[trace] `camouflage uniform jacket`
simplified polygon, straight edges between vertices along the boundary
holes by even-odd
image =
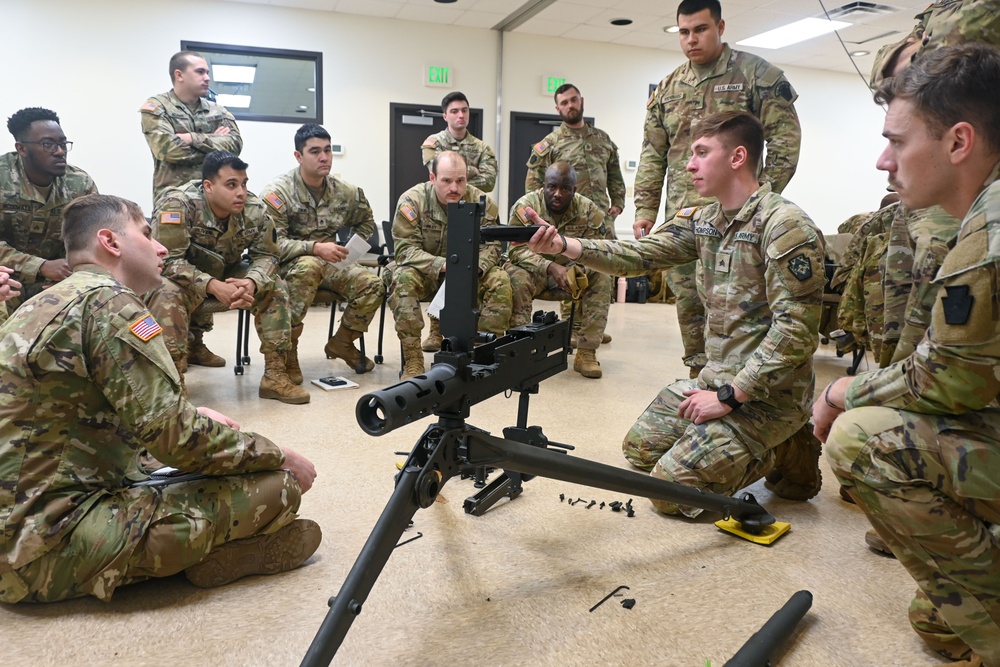
[[[983,409],[1000,395],[1000,376],[995,372],[1000,358],[1000,321],[996,316],[996,305],[1000,297],[998,278],[1000,271],[1000,181],[993,180],[976,199],[961,224],[955,246],[947,255],[934,281],[938,289],[931,313],[930,326],[913,354],[885,368],[858,375],[848,387],[846,405],[848,409],[871,405],[936,415],[956,415]]]
[[[272,222],[263,203],[255,195],[248,193],[243,212],[231,214],[228,220],[218,220],[205,198],[202,181],[196,180],[181,188],[169,188],[162,193],[155,206],[153,222],[155,236],[169,251],[163,270],[163,276],[172,280],[182,287],[193,290],[203,298],[207,295],[207,285],[211,279],[221,279],[243,271],[233,271],[240,267],[244,250],[248,251],[251,262],[245,276],[255,282],[258,292],[270,286],[276,273],[279,253]]]
[[[234,117],[227,109],[201,97],[197,108],[192,110],[171,91],[151,97],[140,108],[142,129],[152,154],[154,163],[153,184],[154,200],[165,187],[179,187],[194,179],[200,179],[202,165],[205,155],[214,151],[226,151],[239,155],[244,145]],[[186,144],[174,135],[186,133],[192,134],[192,144]],[[230,128],[230,133],[225,135],[213,134],[216,129],[224,126]]]
[[[766,183],[749,199],[731,222],[727,223],[717,202],[704,208],[686,208],[654,234],[639,240],[601,241],[584,240],[580,263],[612,275],[638,275],[699,259],[705,267],[700,278],[705,301],[707,364],[698,382],[714,390],[726,382],[738,386],[753,399],[785,414],[791,409],[807,413],[810,407],[814,381],[812,357],[817,347],[824,280],[824,249],[822,233],[799,207],[775,194]]]
[[[61,235],[61,215],[64,206],[79,196],[97,193],[97,187],[88,174],[80,169],[68,164],[66,174],[53,180],[47,201],[43,201],[25,174],[19,154],[13,152],[0,156],[0,264],[15,270],[15,279],[28,283],[40,282],[45,279],[38,273],[44,261],[65,258],[65,250]]]
[[[605,222],[606,218],[606,211],[579,193],[575,194],[568,208],[559,215],[548,210],[545,201],[543,190],[539,189],[522,196],[512,207],[509,217],[509,225],[531,225],[525,216],[525,209],[529,207],[536,211],[541,218],[557,227],[561,234],[575,238],[600,239],[606,238]],[[550,263],[554,261],[564,267],[574,262],[563,255],[540,255],[533,252],[523,245],[508,248],[508,257],[512,263],[525,269],[536,273],[545,274]]]
[[[589,199],[606,213],[612,205],[624,208],[626,191],[617,147],[606,132],[586,124],[581,128],[572,128],[563,123],[559,127],[534,146],[527,164],[528,168],[524,190],[529,193],[542,187],[546,168],[558,161],[565,161],[573,166],[577,174],[577,193]]]
[[[392,231],[395,245],[395,263],[400,266],[410,266],[429,276],[437,276],[445,264],[447,237],[447,205],[442,205],[438,200],[432,183],[426,182],[415,186],[401,195],[395,213]],[[490,269],[497,266],[500,258],[500,242],[490,242],[480,246],[479,267],[480,276]],[[492,226],[497,224],[498,208],[491,198],[487,197],[486,211],[480,226]],[[467,202],[477,202],[484,193],[477,188],[469,185],[462,199]]]
[[[634,184],[636,219],[656,220],[666,174],[667,182],[665,217],[669,220],[682,206],[707,205],[713,201],[698,194],[685,168],[690,157],[692,129],[699,119],[720,111],[740,110],[750,112],[762,122],[767,143],[766,158],[762,181],[770,181],[774,193],[780,193],[795,174],[801,141],[801,127],[793,104],[797,96],[781,70],[756,56],[735,50],[724,44],[724,50],[708,75],[701,79],[689,61],[662,80],[647,104],[643,145]]]
[[[337,242],[337,232],[344,228],[350,228],[364,239],[370,238],[375,231],[375,224],[371,207],[361,188],[327,176],[322,199],[316,203],[301,177],[300,170],[296,168],[278,178],[263,189],[262,199],[266,204],[277,235],[281,263],[301,256],[312,254],[314,244],[318,242]]]
[[[915,17],[916,23],[910,35],[899,42],[882,47],[876,56],[871,75],[871,88],[877,88],[885,78],[885,69],[910,39],[919,39],[922,45],[914,56],[914,60],[938,48],[972,42],[991,44],[1000,48],[1000,0],[937,0]]]
[[[0,368],[5,386],[0,395],[0,588],[11,594],[20,581],[9,571],[28,564],[58,545],[97,502],[117,502],[128,518],[122,535],[107,534],[108,543],[119,543],[123,560],[128,558],[147,529],[157,505],[152,487],[127,488],[126,472],[133,467],[137,451],[145,448],[161,462],[189,471],[217,475],[279,469],[285,458],[279,448],[264,437],[231,429],[200,414],[181,394],[179,378],[154,321],[142,301],[100,266],[82,264],[72,275],[25,303],[0,330]]]
[[[441,153],[447,151],[452,151],[460,153],[466,161],[468,184],[488,193],[493,191],[496,183],[498,170],[496,158],[492,149],[486,143],[467,132],[466,136],[461,140],[456,140],[447,128],[437,134],[431,135],[421,145],[423,163],[430,170],[434,158]]]

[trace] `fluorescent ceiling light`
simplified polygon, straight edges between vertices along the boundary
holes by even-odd
[[[212,79],[217,82],[238,83],[252,84],[255,78],[256,66],[224,65],[212,64]]]
[[[251,95],[218,94],[216,100],[217,103],[225,107],[240,108],[249,108],[251,101]]]
[[[738,42],[737,45],[769,49],[776,49],[800,42],[847,27],[853,24],[847,22],[813,18],[807,18],[760,34]]]

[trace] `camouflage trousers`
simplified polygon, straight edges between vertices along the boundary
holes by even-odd
[[[698,292],[698,261],[669,268],[665,273],[667,282],[676,299],[676,310],[684,351],[683,364],[688,367],[697,368],[705,366],[707,362],[705,350],[705,334],[706,316],[703,302]]]
[[[775,448],[791,437],[808,422],[808,415],[800,411],[780,411],[755,408],[755,402],[750,402],[723,417],[698,425],[679,416],[678,407],[685,398],[683,391],[699,388],[697,380],[679,380],[664,388],[630,429],[623,443],[623,454],[631,464],[643,470],[651,471],[652,476],[719,494],[730,495],[764,477],[775,465]],[[653,500],[654,505],[660,512],[695,517],[702,513],[701,509],[676,505],[665,501]]]
[[[848,487],[878,533],[915,580],[923,595],[918,595],[910,609],[911,624],[932,648],[960,660],[970,647],[987,665],[1000,665],[1000,542],[990,531],[990,525],[1000,523],[1000,428],[1000,409],[989,409],[956,416],[925,415],[879,407],[863,407],[845,412],[835,421],[826,445],[827,459],[841,484]]]
[[[397,334],[400,339],[419,337],[425,325],[418,301],[432,299],[445,275],[431,277],[413,267],[397,265],[392,272],[392,285],[388,299],[389,306],[392,310]],[[493,267],[480,277],[478,283],[478,295],[480,307],[479,330],[501,335],[509,329],[512,307],[512,298],[510,281],[507,273],[498,267]]]
[[[600,346],[607,323],[611,297],[611,276],[585,268],[585,274],[588,280],[588,287],[582,292],[574,317],[574,329],[578,330],[578,348],[583,349],[596,349]],[[531,271],[508,262],[504,267],[510,278],[512,297],[512,313],[510,323],[511,327],[524,325],[531,321],[534,299],[560,301],[572,298],[569,293],[558,287],[553,277],[542,271]]]
[[[175,363],[186,358],[188,350],[188,337],[191,321],[200,315],[197,309],[205,300],[192,289],[186,289],[169,279],[163,278],[160,286],[147,294],[144,299],[154,317],[163,329],[164,341]],[[290,333],[291,323],[287,291],[284,280],[276,276],[269,287],[255,291],[253,306],[249,309],[254,316],[256,331],[261,342],[260,351],[264,354],[275,351],[287,351],[290,347]]]
[[[341,324],[349,330],[366,332],[384,298],[385,289],[380,278],[366,268],[355,265],[342,269],[336,267],[331,263],[314,256],[300,256],[282,264],[278,271],[286,282],[289,298],[289,307],[292,327],[302,322],[319,288],[332,292],[340,299],[346,301],[346,308],[341,318]]]
[[[45,555],[18,569],[16,573],[28,592],[19,599],[24,601],[49,602],[91,595],[108,602],[117,587],[151,578],[171,576],[201,561],[214,549],[227,542],[275,532],[296,518],[301,496],[300,486],[287,470],[215,477],[154,487],[141,486],[122,489],[104,497],[93,506],[63,541]],[[147,518],[143,525],[135,526],[136,517]]]

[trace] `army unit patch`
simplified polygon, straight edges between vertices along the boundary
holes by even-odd
[[[162,328],[151,314],[147,314],[141,319],[132,324],[129,328],[134,335],[145,342],[162,332]]]
[[[272,206],[276,211],[280,211],[284,204],[282,200],[278,197],[276,193],[270,191],[263,199]]]
[[[943,311],[947,325],[963,325],[967,324],[975,298],[970,293],[970,289],[969,285],[946,285],[944,288],[947,294],[942,300]]]
[[[170,211],[166,212],[161,212],[159,220],[160,224],[181,224],[182,220],[181,213],[176,211]]]
[[[407,204],[405,204],[400,207],[400,212],[405,217],[411,222],[416,222],[417,217],[413,209]]]
[[[788,267],[791,273],[800,281],[804,281],[812,277],[813,274],[810,260],[805,254],[799,254],[788,260]]]

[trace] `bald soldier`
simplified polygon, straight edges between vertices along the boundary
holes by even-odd
[[[432,298],[445,279],[448,225],[447,204],[461,201],[478,202],[485,193],[467,183],[467,169],[464,157],[448,150],[432,160],[429,181],[415,186],[401,195],[395,213],[392,230],[395,247],[395,267],[392,272],[389,299],[403,353],[403,380],[422,374],[425,369],[420,337],[424,324],[419,301]],[[511,316],[511,289],[508,274],[498,265],[500,258],[500,243],[490,242],[480,246],[478,277],[480,309],[479,330],[501,335],[507,332]],[[481,226],[497,225],[498,211],[496,204],[488,196]]]
[[[446,150],[461,153],[467,165],[467,180],[469,185],[487,193],[492,192],[496,183],[498,167],[494,152],[486,143],[469,132],[470,109],[467,97],[458,90],[444,96],[441,106],[447,129],[426,138],[421,147],[423,163],[430,171],[433,159]]]
[[[317,473],[310,460],[249,431],[219,412],[190,404],[182,395],[180,379],[163,342],[160,327],[138,295],[156,287],[167,250],[153,238],[150,226],[135,203],[105,195],[89,195],[75,200],[64,212],[63,238],[72,275],[24,304],[0,330],[0,370],[6,382],[0,397],[0,602],[53,602],[89,595],[107,602],[121,585],[184,572],[189,582],[202,587],[219,586],[251,574],[276,574],[301,565],[318,547],[322,535],[317,523],[295,519],[302,495],[311,487]],[[136,473],[135,461],[140,450],[197,478],[187,480]]]
[[[580,325],[573,369],[588,378],[599,378],[603,375],[595,354],[602,341],[610,304],[611,277],[606,274],[584,267],[561,255],[535,253],[522,244],[509,248],[509,261],[505,266],[510,277],[513,300],[511,327],[530,323],[534,298],[557,300],[573,299],[577,303],[573,322]],[[542,188],[526,194],[513,205],[509,218],[509,225],[530,225],[527,210],[533,210],[544,219],[557,227],[560,233],[580,238],[595,239],[606,238],[606,210],[576,192],[577,175],[570,163],[559,161],[547,167]]]
[[[769,182],[774,193],[781,193],[795,172],[801,139],[801,130],[793,103],[797,96],[780,69],[752,54],[732,50],[722,39],[725,28],[719,0],[683,0],[677,10],[680,42],[688,61],[662,80],[647,104],[643,146],[634,183],[636,218],[633,228],[636,238],[649,234],[656,219],[666,178],[665,220],[669,220],[685,206],[705,206],[712,201],[701,196],[685,169],[690,154],[691,138],[699,120],[711,114],[725,110],[745,110],[761,120],[765,130],[766,154],[761,181]],[[684,348],[684,361],[693,379],[705,362],[705,310],[698,295],[695,277],[696,263],[692,262],[667,271],[667,280],[677,299],[677,311]]]

